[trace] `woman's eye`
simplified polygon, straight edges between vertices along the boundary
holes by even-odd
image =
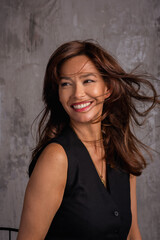
[[[70,83],[68,82],[64,82],[59,85],[62,87],[70,86]]]
[[[87,79],[83,82],[86,83],[90,83],[94,82],[94,80],[88,79]]]

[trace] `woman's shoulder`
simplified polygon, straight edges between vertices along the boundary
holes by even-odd
[[[28,172],[30,177],[33,171],[37,165],[40,165],[40,162],[43,166],[43,163],[47,165],[58,164],[56,165],[60,164],[67,163],[67,156],[65,151],[61,144],[57,142],[52,140],[53,141],[49,141],[36,155],[32,160],[29,166],[29,170]]]
[[[55,171],[55,168],[57,172],[58,171],[61,169],[63,169],[64,173],[67,172],[67,156],[63,148],[60,144],[56,143],[51,143],[47,145],[41,153],[37,160],[36,166],[35,167],[36,171],[40,171],[44,172],[46,169],[46,173],[48,171]],[[44,170],[41,170],[42,169]]]
[[[42,160],[46,161],[45,159],[47,159],[47,163],[48,162],[52,162],[56,161],[57,163],[61,162],[66,161],[67,157],[64,149],[59,143],[55,142],[52,142],[46,146],[41,153],[38,159],[40,161],[44,161]]]
[[[64,135],[64,131],[58,136],[54,137],[49,140],[37,151],[36,155],[35,155],[30,163],[28,171],[29,177],[30,177],[35,167],[40,160],[38,159],[42,159],[47,158],[49,162],[50,161],[53,161],[58,158],[60,162],[60,159],[66,161],[66,151],[64,150],[63,143],[64,139],[66,139],[67,138],[62,135]]]
[[[42,157],[48,159],[48,161],[53,161],[58,158],[59,160],[57,161],[69,161],[70,163],[69,165],[71,169],[75,168],[76,166],[76,162],[74,157],[73,159],[73,157],[76,150],[77,149],[78,153],[81,146],[80,142],[77,136],[71,127],[66,127],[59,135],[53,138],[52,138],[46,142],[41,149],[40,149],[32,160],[29,166],[29,175],[30,177],[37,163]]]

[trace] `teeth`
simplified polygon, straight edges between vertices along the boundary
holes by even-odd
[[[90,102],[88,103],[76,105],[73,105],[73,108],[76,109],[81,109],[90,105],[91,103]]]

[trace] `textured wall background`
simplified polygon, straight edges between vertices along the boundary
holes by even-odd
[[[160,4],[159,0],[78,0],[1,0],[0,17],[0,117],[0,226],[18,227],[20,218],[25,188],[28,180],[27,173],[27,169],[30,159],[30,152],[35,142],[31,134],[31,125],[33,120],[42,108],[41,95],[43,78],[46,64],[51,53],[63,42],[76,39],[87,39],[92,38],[96,40],[118,58],[123,67],[127,70],[132,70],[138,63],[143,63],[142,69],[149,71],[157,77],[160,77],[160,66],[159,62],[160,52]],[[154,153],[154,161],[144,172],[142,176],[138,178],[137,185],[138,211],[139,223],[143,239],[148,240],[158,240],[160,235],[160,188],[160,162],[158,153]],[[138,132],[139,137],[146,143],[158,151],[160,148],[160,133],[159,124],[160,114],[156,108],[150,115],[144,128],[140,129]],[[154,83],[158,91],[160,90],[160,82],[156,79]],[[0,233],[0,239],[4,240],[7,239],[5,233]]]

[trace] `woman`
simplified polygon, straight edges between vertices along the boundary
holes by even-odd
[[[87,41],[72,41],[62,45],[52,55],[47,66],[44,82],[43,97],[45,107],[43,115],[39,125],[39,142],[33,153],[33,159],[29,168],[30,179],[26,190],[18,240],[33,239],[50,239],[80,239],[137,240],[141,239],[137,221],[136,178],[146,166],[145,160],[139,149],[138,144],[145,147],[132,133],[130,125],[133,121],[139,125],[136,115],[144,117],[158,103],[156,91],[150,82],[139,76],[132,74],[127,74],[109,54],[97,44]],[[136,109],[135,100],[142,102],[150,102],[151,106],[143,112]],[[141,84],[152,90],[153,96],[147,96],[141,93]]]

